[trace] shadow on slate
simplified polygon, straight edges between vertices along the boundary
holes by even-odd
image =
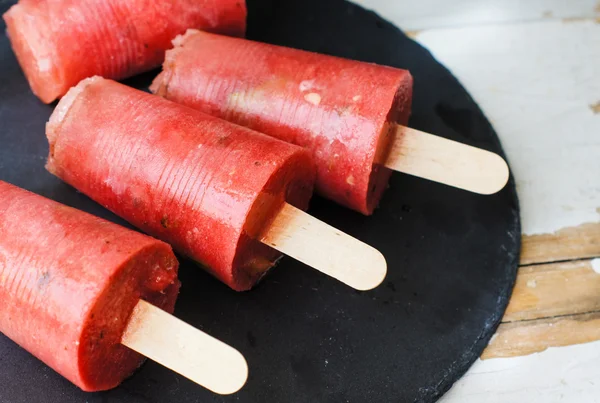
[[[371,292],[358,293],[287,258],[252,292],[237,294],[207,275],[188,260],[182,259],[181,276],[183,287],[176,311],[178,317],[238,348],[247,358],[250,368],[250,379],[239,395],[218,397],[154,363],[149,363],[115,391],[93,394],[84,394],[6,338],[0,335],[0,401],[21,402],[282,402],[432,402],[441,396],[477,359],[501,319],[514,282],[519,255],[520,231],[518,203],[513,179],[503,192],[487,198],[396,173],[381,206],[370,219],[317,198],[312,204],[311,213],[381,250],[388,259],[389,275],[383,286]],[[269,1],[250,0],[249,38],[410,69],[415,77],[414,111],[410,126],[501,153],[501,147],[493,129],[461,85],[429,53],[379,16],[344,1],[303,0]],[[53,108],[34,99],[10,49],[5,35],[0,36],[0,179],[120,223],[124,222],[44,171],[47,148],[43,127]],[[141,88],[149,84],[153,72],[128,82]],[[7,9],[8,3],[0,2],[0,9]]]

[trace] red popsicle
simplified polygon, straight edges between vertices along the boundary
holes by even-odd
[[[172,100],[310,149],[316,161],[318,178],[316,188],[319,193],[341,204],[367,214],[371,214],[386,187],[391,171],[376,162],[389,146],[391,121],[406,124],[409,117],[412,93],[412,78],[407,71],[363,63],[249,41],[239,41],[192,30],[175,40],[175,49],[167,52],[163,73],[154,81],[152,91]]]
[[[190,27],[230,35],[243,36],[246,28],[246,11],[245,0],[100,0],[91,1],[70,0],[21,0],[4,15],[11,43],[33,91],[42,101],[48,103],[65,94],[69,88],[77,84],[81,79],[95,75],[101,75],[109,78],[122,79],[157,67],[164,59],[164,53],[170,46],[170,40]]]
[[[177,276],[178,263],[169,246],[162,242],[43,198],[0,181],[0,254],[0,331],[82,389],[88,391],[103,390],[115,387],[139,367],[144,357],[119,344],[133,309],[141,298],[169,312],[173,311],[180,285]]]
[[[277,249],[309,264],[320,255],[327,267],[342,268],[347,273],[364,273],[368,279],[366,289],[378,285],[385,275],[385,262],[377,251],[324,225],[301,211],[307,208],[312,192],[315,174],[312,160],[306,150],[163,99],[99,77],[83,80],[62,99],[47,125],[50,153],[47,168],[51,172],[144,231],[170,243],[177,249],[200,263],[212,274],[235,290],[249,290],[281,256]],[[305,236],[298,238],[302,244],[286,248],[291,243],[285,222],[294,222],[298,216],[311,219],[298,226],[304,233],[321,228],[321,239],[328,233],[347,241],[337,255],[335,245],[319,244],[319,238]],[[365,286],[365,281],[358,280],[359,287]],[[314,249],[306,244],[311,242],[315,244]]]
[[[143,362],[144,357],[121,343],[135,347],[148,336],[141,333],[142,327],[153,324],[144,316],[151,313],[163,320],[173,311],[180,285],[177,277],[178,263],[169,245],[144,235],[41,197],[0,181],[0,299],[0,331],[85,391],[99,391],[115,387],[134,372]],[[176,322],[174,326],[162,323],[174,337],[183,325]],[[165,350],[175,354],[168,345],[163,344]],[[197,341],[189,339],[191,346]],[[202,334],[193,336],[203,338]]]
[[[367,215],[372,214],[386,188],[393,169],[484,193],[501,189],[508,178],[508,170],[503,160],[494,154],[405,128],[411,110],[412,78],[408,71],[234,38],[229,38],[189,29],[186,34],[174,40],[175,48],[167,53],[162,73],[156,78],[151,88],[153,92],[171,100],[309,149],[317,163],[316,189],[321,195]]]

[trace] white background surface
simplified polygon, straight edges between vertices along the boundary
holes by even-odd
[[[592,0],[356,0],[355,2],[374,10],[413,36],[454,73],[480,105],[496,129],[505,148],[516,178],[522,211],[523,230],[525,234],[551,233],[564,228],[591,222],[600,222],[600,1]],[[446,403],[544,402],[591,403],[600,402],[600,342],[552,349],[524,357],[478,361],[465,377],[441,400]]]

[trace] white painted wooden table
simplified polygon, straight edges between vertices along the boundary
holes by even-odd
[[[522,263],[515,293],[501,327],[484,355],[441,401],[447,403],[543,402],[592,403],[600,401],[600,0],[354,0],[359,4],[374,10],[410,34],[455,74],[480,105],[500,136],[515,175],[521,204],[524,239]]]

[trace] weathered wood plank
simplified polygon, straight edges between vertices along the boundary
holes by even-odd
[[[600,274],[595,271],[590,260],[521,267],[519,272],[511,300],[504,317],[503,322],[511,322],[585,313],[595,311],[600,311]]]
[[[579,344],[600,340],[600,312],[575,315],[565,317],[551,318],[529,321],[524,321],[501,324],[496,334],[483,354],[482,359],[523,356],[543,351],[549,348]]]
[[[589,223],[578,226],[563,229],[551,234],[542,234],[538,235],[524,236],[522,242],[521,264],[523,265],[579,259],[587,258],[600,257],[600,223]]]

